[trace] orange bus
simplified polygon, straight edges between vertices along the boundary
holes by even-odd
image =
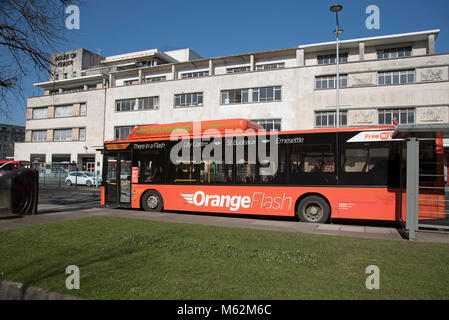
[[[255,123],[242,119],[224,120],[167,124],[136,127],[125,140],[105,142],[101,201],[104,206],[142,209],[148,211],[182,211],[299,217],[300,221],[318,223],[329,222],[331,218],[401,221],[406,211],[402,210],[405,196],[403,189],[405,159],[402,140],[391,139],[394,127],[349,128],[296,131],[266,132]],[[425,155],[436,158],[435,140],[433,144]],[[435,173],[436,167],[426,167],[428,173]]]
[[[13,161],[0,161],[0,176],[1,176],[9,172],[10,171],[21,168],[31,168],[31,162],[29,161],[15,161],[11,160]]]

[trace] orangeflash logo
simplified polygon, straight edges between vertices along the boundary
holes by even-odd
[[[275,197],[269,196],[262,192],[254,192],[252,198],[249,196],[231,195],[210,195],[206,194],[202,191],[198,191],[193,194],[180,194],[188,203],[196,206],[229,208],[230,211],[236,211],[242,208],[247,208],[274,209],[274,210],[283,209],[288,205],[288,209],[290,209],[292,205],[292,198],[285,195]]]
[[[202,206],[221,207],[229,207],[231,211],[236,211],[240,209],[240,207],[245,208],[249,208],[251,203],[251,198],[248,196],[232,196],[206,195],[203,191],[198,191],[194,194],[181,194],[186,201],[191,204],[198,206]]]

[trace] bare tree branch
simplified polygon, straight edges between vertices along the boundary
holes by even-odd
[[[21,100],[21,105],[25,108],[21,84],[23,78],[27,76],[32,68],[37,72],[51,72],[51,54],[57,51],[56,47],[65,39],[65,7],[70,4],[78,4],[78,0],[0,0],[0,113],[8,117],[10,110],[18,105],[17,100]]]

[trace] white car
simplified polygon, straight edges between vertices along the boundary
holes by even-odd
[[[99,185],[99,177],[93,176],[95,175],[91,172],[87,171],[77,171],[73,172],[69,172],[65,180],[65,184],[70,186],[73,185],[85,185],[89,187],[96,185]]]

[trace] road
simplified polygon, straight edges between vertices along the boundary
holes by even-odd
[[[73,211],[84,210],[94,208],[100,208],[100,188],[74,187],[55,188],[49,187],[42,187],[39,191],[39,198],[38,213],[42,214]]]

